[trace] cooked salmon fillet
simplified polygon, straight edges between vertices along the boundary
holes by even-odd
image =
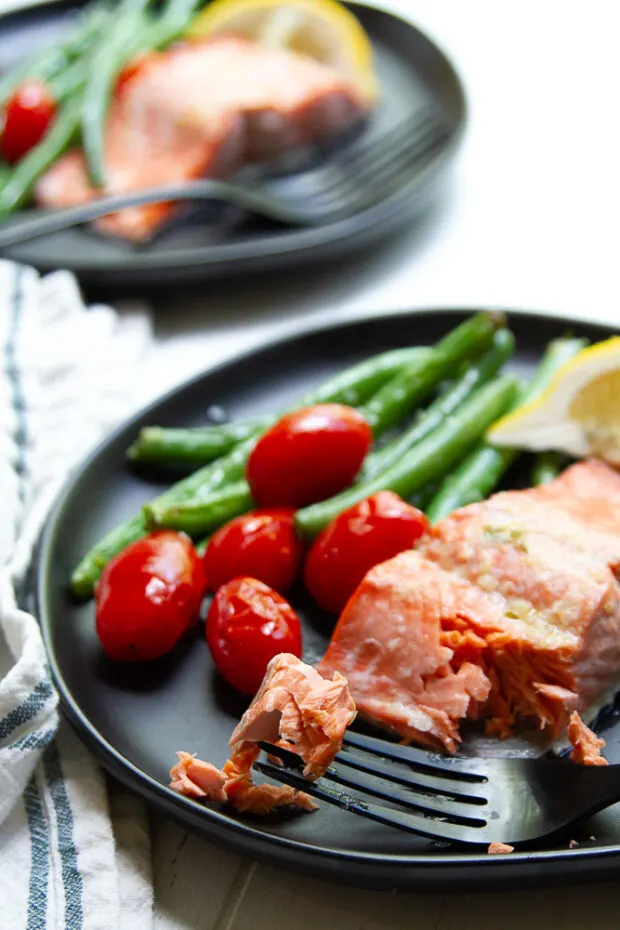
[[[606,562],[615,574],[620,568],[620,474],[599,460],[587,460],[566,468],[556,480],[525,491],[509,491],[496,494],[485,503],[492,514],[493,526],[500,527],[509,525],[515,533],[527,529],[544,532]]]
[[[230,803],[242,811],[264,814],[277,807],[291,805],[312,811],[316,806],[308,795],[286,786],[254,785],[251,776],[252,765],[259,754],[258,742],[265,741],[299,755],[305,764],[304,776],[314,779],[323,773],[341,747],[345,731],[357,714],[345,677],[336,673],[330,681],[291,654],[283,653],[271,660],[261,687],[230,738],[231,757],[221,770],[185,752],[177,753],[179,762],[170,770],[171,788],[186,796]]]
[[[598,737],[583,721],[577,712],[572,712],[567,729],[567,736],[573,747],[570,756],[571,760],[580,764],[600,766],[610,764],[601,753],[606,744],[605,740]]]
[[[620,587],[613,573],[620,536],[620,509],[612,495],[620,495],[620,477],[600,462],[587,462],[571,467],[556,480],[541,488],[496,494],[486,501],[462,508],[439,523],[419,548],[422,553],[447,571],[477,585],[497,608],[498,627],[484,618],[472,618],[471,628],[487,642],[480,661],[494,685],[484,714],[490,718],[489,730],[506,736],[512,731],[517,720],[533,722],[554,737],[565,728],[571,710],[583,711],[612,686],[620,670]]]
[[[474,630],[475,625],[500,626],[502,621],[501,609],[480,589],[455,575],[446,572],[414,551],[406,551],[372,569],[365,577],[343,611],[318,670],[323,675],[341,673],[346,676],[360,714],[388,727],[406,739],[454,751],[459,741],[458,727],[463,718],[474,714],[490,693],[491,683],[482,667],[481,656],[486,647],[486,640]]]
[[[372,105],[351,80],[319,62],[283,49],[267,48],[242,37],[220,36],[146,56],[134,75],[113,101],[106,128],[105,157],[109,182],[104,193],[120,193],[203,177],[222,178],[232,175],[243,163],[268,158],[324,139],[352,125]],[[91,187],[81,150],[73,150],[63,157],[40,179],[35,196],[40,205],[56,208],[72,206],[94,199],[100,193]],[[174,205],[159,204],[146,207],[132,208],[100,220],[97,225],[104,231],[138,241],[151,235],[169,215]]]
[[[371,569],[346,606],[318,669],[323,674],[338,671],[346,676],[360,713],[410,740],[454,751],[458,747],[460,723],[467,718],[485,718],[488,732],[508,737],[518,724],[534,725],[556,738],[565,730],[572,711],[584,712],[616,683],[620,670],[620,585],[616,577],[620,564],[620,475],[598,460],[573,465],[553,482],[536,489],[498,493],[485,501],[462,508],[438,523],[416,548]]]

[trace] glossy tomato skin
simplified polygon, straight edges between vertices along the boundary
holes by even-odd
[[[124,662],[153,660],[171,651],[182,636],[197,618],[205,587],[204,566],[188,536],[170,531],[161,531],[134,542],[112,559],[104,569],[96,589],[96,630],[103,649],[110,658]]]
[[[331,613],[340,613],[366,573],[374,566],[411,547],[430,528],[426,515],[390,491],[381,491],[362,501],[339,516],[318,536],[308,554],[304,569],[304,580],[309,591],[318,604]]]
[[[336,494],[350,484],[358,471],[372,443],[372,431],[364,418],[356,409],[340,404],[323,404],[301,409],[286,415],[260,438],[249,457],[247,475],[254,499],[262,506],[281,506],[302,507]]]
[[[234,519],[222,527],[211,537],[204,558],[204,563],[208,589],[214,591],[234,577],[245,576],[256,578],[282,594],[291,586],[297,574],[303,556],[303,547],[295,532],[293,521],[295,510],[291,508],[257,509]]]
[[[47,85],[39,80],[28,80],[19,85],[9,99],[4,110],[2,131],[0,137],[0,151],[5,160],[11,164],[18,161],[43,139],[53,122],[56,112],[56,103]]]
[[[302,648],[301,629],[299,619],[290,604],[274,590],[259,580],[248,577],[234,578],[219,588],[214,597],[206,619],[206,639],[216,667],[229,684],[246,695],[254,695],[260,687],[270,659],[285,651],[301,658]]]

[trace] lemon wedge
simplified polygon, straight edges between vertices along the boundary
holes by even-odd
[[[373,68],[373,55],[372,46],[368,36],[355,16],[335,0],[215,0],[195,17],[187,33],[188,37],[205,37],[223,33],[240,35],[270,47],[284,48],[315,59],[352,79],[369,104],[377,98],[378,87]]]
[[[518,447],[534,451],[554,450],[578,457],[595,455],[615,465],[620,465],[620,337],[614,337],[582,350],[572,359],[559,368],[546,390],[534,400],[520,407],[497,422],[487,434],[487,440],[496,445]]]

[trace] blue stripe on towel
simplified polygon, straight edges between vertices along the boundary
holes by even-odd
[[[56,813],[58,841],[65,901],[65,930],[82,930],[84,917],[83,910],[83,880],[78,864],[78,856],[73,834],[74,823],[72,810],[64,780],[56,742],[52,742],[44,753],[43,762],[48,785],[51,793]]]
[[[17,456],[15,467],[18,476],[23,477],[26,467],[27,430],[26,428],[25,403],[20,372],[17,363],[16,344],[20,326],[21,306],[21,291],[22,267],[15,264],[10,323],[8,335],[4,349],[4,358],[5,368],[12,394],[12,404],[16,417],[16,426],[14,437],[17,448]],[[19,487],[19,496],[22,504],[25,496],[25,489],[23,479]]]
[[[27,917],[27,930],[45,930],[46,924],[47,891],[49,876],[49,830],[40,796],[36,782],[36,775],[33,775],[24,792],[24,804],[29,826],[31,843],[31,862],[28,894]]]
[[[45,748],[55,736],[55,729],[48,729],[43,731],[35,731],[24,736],[12,743],[9,748],[25,751]]]
[[[16,729],[33,719],[43,708],[50,698],[55,694],[51,682],[41,681],[35,687],[29,696],[17,707],[0,719],[0,741],[5,739]]]

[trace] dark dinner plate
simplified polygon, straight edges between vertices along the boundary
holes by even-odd
[[[289,867],[364,886],[427,890],[471,890],[602,879],[620,873],[620,806],[612,808],[550,843],[539,843],[535,849],[499,858],[471,849],[448,849],[324,805],[317,813],[252,818],[180,797],[167,787],[168,772],[180,748],[221,765],[227,757],[227,740],[244,707],[244,701],[214,672],[201,627],[167,659],[133,668],[107,662],[95,636],[93,602],[75,603],[68,591],[69,572],[86,550],[107,530],[134,512],[162,486],[128,469],[124,453],[143,424],[190,426],[203,424],[213,404],[235,418],[283,408],[324,378],[362,358],[388,348],[433,342],[462,319],[465,311],[433,310],[368,319],[310,331],[257,349],[209,371],[168,394],[108,437],[71,478],[53,509],[40,543],[36,584],[41,623],[51,665],[65,711],[105,767],[155,807],[208,837],[242,852]],[[511,367],[522,373],[531,372],[549,340],[569,330],[597,341],[611,334],[605,327],[517,312],[509,317],[519,347]],[[299,594],[291,599],[303,618],[305,660],[314,662],[324,651],[334,623]],[[610,761],[620,762],[620,728],[611,709],[601,720]],[[569,839],[579,840],[580,848],[568,849]]]
[[[4,255],[46,271],[59,268],[71,269],[84,283],[109,287],[195,281],[337,258],[383,238],[416,219],[428,205],[461,138],[465,120],[464,92],[456,72],[445,56],[419,29],[389,13],[357,3],[348,4],[372,39],[382,96],[380,105],[361,137],[380,137],[396,123],[425,104],[435,111],[447,129],[445,139],[421,165],[419,173],[380,203],[345,220],[318,228],[291,229],[249,217],[240,210],[212,211],[168,228],[149,245],[136,246],[118,239],[103,236],[84,226],[6,249]],[[32,7],[0,18],[0,72],[32,50],[51,43],[69,29],[81,5],[80,0],[58,0],[52,4]],[[20,217],[37,214],[35,209],[21,212]],[[360,134],[345,145],[357,146]],[[297,183],[307,184],[302,171]]]

